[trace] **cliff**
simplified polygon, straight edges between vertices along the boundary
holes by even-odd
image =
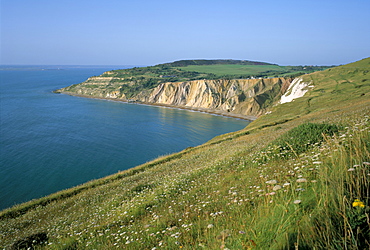
[[[223,79],[219,80],[201,80],[185,82],[174,82],[162,83],[157,87],[148,95],[138,95],[138,100],[142,102],[158,104],[162,104],[195,108],[202,108],[208,110],[218,110],[234,114],[258,116],[264,112],[269,105],[280,99],[281,95],[285,93],[290,84],[290,80],[282,78],[274,78],[270,79],[250,79],[228,80]]]
[[[56,91],[57,92],[88,97],[112,99],[124,101],[132,101],[149,104],[158,105],[174,106],[182,108],[201,110],[207,112],[218,112],[224,115],[239,116],[252,116],[256,117],[266,112],[267,109],[280,101],[281,96],[287,91],[293,79],[289,78],[247,79],[241,79],[229,80],[225,79],[211,80],[197,80],[178,82],[170,82],[160,83],[157,87],[142,90],[129,98],[127,92],[123,91],[131,84],[119,84],[119,79],[109,76],[109,74],[102,74],[107,76],[92,77],[80,84],[75,85]]]

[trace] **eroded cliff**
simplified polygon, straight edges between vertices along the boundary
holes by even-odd
[[[281,96],[285,93],[290,84],[291,80],[282,78],[273,78],[269,79],[249,79],[227,80],[223,79],[219,80],[202,80],[183,82],[174,82],[162,83],[148,94],[139,94],[137,97],[140,102],[153,103],[187,107],[192,108],[201,108],[209,110],[218,110],[236,114],[257,116],[264,112],[269,105],[279,100]]]
[[[241,79],[229,80],[225,79],[211,80],[198,80],[179,82],[168,82],[162,83],[154,88],[142,90],[138,93],[127,98],[128,94],[124,91],[127,86],[119,84],[119,80],[112,77],[104,77],[100,76],[90,78],[85,82],[59,90],[57,92],[97,98],[106,98],[127,101],[132,101],[149,104],[173,106],[194,109],[198,109],[210,112],[220,112],[224,114],[248,116],[258,116],[264,113],[270,107],[274,104],[279,102],[281,97],[288,89],[293,79],[289,78],[246,79]]]

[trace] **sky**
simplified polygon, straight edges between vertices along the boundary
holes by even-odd
[[[146,66],[186,59],[238,59],[267,62],[282,65],[338,65],[353,62],[370,56],[370,0],[364,0],[195,0],[57,0],[1,0],[0,7],[0,36],[0,64],[33,65],[135,65]]]

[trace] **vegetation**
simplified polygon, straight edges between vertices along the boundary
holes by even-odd
[[[321,123],[322,124],[310,123],[304,123],[294,128],[278,138],[269,144],[268,149],[264,155],[264,160],[287,158],[301,154],[306,152],[314,146],[316,146],[323,142],[324,135],[328,136],[332,136],[339,133],[339,129],[338,125]]]
[[[370,86],[369,81],[370,57],[361,61],[304,76],[315,86],[304,97],[272,108],[272,113],[262,116],[242,130],[217,137],[202,145],[172,155],[160,157],[156,160],[132,169],[5,210],[0,213],[0,247],[18,246],[29,239],[45,239],[33,241],[39,249],[352,249],[370,249],[369,205],[370,199]]]
[[[326,69],[329,67],[325,66],[282,66],[270,64],[266,65],[254,65],[232,64],[214,64],[212,65],[192,65],[181,67],[179,68],[184,71],[202,72],[212,74],[217,77],[222,78],[226,77],[236,79],[240,78],[261,77],[277,77],[299,75],[310,73],[320,70]]]
[[[241,65],[276,65],[268,63],[244,60],[234,60],[228,59],[224,60],[220,59],[217,60],[181,60],[170,63],[163,64],[163,65],[173,67],[184,67],[192,65]]]

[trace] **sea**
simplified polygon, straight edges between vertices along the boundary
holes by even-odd
[[[127,66],[11,66],[1,65],[0,70],[0,210],[65,189],[128,169],[159,157],[202,144],[218,135],[239,130],[247,126],[250,121],[185,110],[78,97],[52,93],[57,89],[85,81],[89,77],[99,75],[106,71],[115,69],[128,68]]]

